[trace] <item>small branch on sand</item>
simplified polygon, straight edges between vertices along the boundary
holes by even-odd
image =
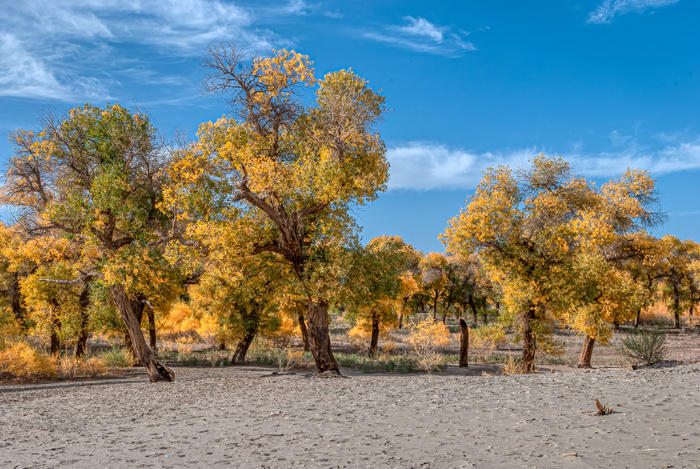
[[[610,413],[614,412],[612,409],[605,406],[601,404],[597,398],[596,397],[595,402],[598,411],[596,415],[599,416],[603,416]]]

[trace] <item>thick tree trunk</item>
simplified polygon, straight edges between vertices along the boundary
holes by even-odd
[[[58,334],[61,328],[60,318],[57,313],[59,306],[58,302],[55,299],[51,301],[51,320],[50,343],[50,355],[58,355],[60,348],[60,340]]]
[[[61,326],[60,319],[56,313],[52,313],[52,320],[50,338],[50,355],[58,355],[60,348],[60,340],[58,334],[60,330]]]
[[[634,324],[634,328],[638,328],[640,324],[641,310],[640,308],[637,312],[636,317]]]
[[[85,284],[79,296],[80,320],[80,325],[79,332],[74,351],[74,357],[77,358],[84,356],[86,350],[89,331],[88,327],[89,321],[88,315],[89,299],[89,284]]]
[[[149,307],[147,310],[148,325],[149,339],[149,344],[152,349],[155,350],[157,346],[157,339],[155,321],[155,317],[153,309]]]
[[[680,316],[678,312],[674,312],[674,328],[676,329],[680,329]]]
[[[579,358],[577,366],[579,368],[591,368],[591,360],[595,342],[595,338],[585,335],[584,337],[583,346]]]
[[[298,323],[300,327],[301,332],[304,345],[304,351],[306,352],[310,351],[310,346],[308,330],[306,324],[303,314],[298,314]]]
[[[613,322],[614,327],[614,331],[619,331],[620,329],[620,323],[619,323],[616,318]]]
[[[459,367],[468,367],[468,358],[469,336],[469,332],[467,324],[462,318],[459,322],[460,330],[460,350]]]
[[[18,274],[14,274],[14,277],[8,291],[11,308],[14,316],[18,325],[23,332],[26,326],[26,321],[24,311],[21,305],[21,296],[20,289],[19,278]]]
[[[522,364],[522,373],[533,373],[535,368],[534,364],[536,349],[536,338],[533,331],[531,321],[534,321],[535,317],[535,311],[534,307],[529,307],[527,312],[523,317],[523,323],[522,327],[523,331],[523,341]]]
[[[373,313],[372,320],[372,328],[370,345],[369,350],[369,357],[375,357],[377,353],[378,346],[379,330],[379,321],[377,315]]]
[[[486,309],[485,308],[483,312],[484,324],[488,324],[488,310]]]
[[[232,364],[244,364],[247,352],[255,337],[255,331],[248,331],[244,337],[238,342],[237,346],[231,361]]]
[[[333,372],[340,374],[338,365],[333,356],[329,331],[328,302],[324,301],[310,301],[308,313],[309,338],[311,350],[317,367],[318,373]]]
[[[125,322],[136,358],[140,360],[141,364],[146,368],[151,382],[166,381],[174,381],[174,373],[163,364],[149,347],[145,340],[141,327],[141,317],[143,310],[142,303],[129,299],[123,286],[119,285],[114,285],[110,287],[110,292],[120,314]],[[138,310],[138,304],[142,304],[140,310]]]

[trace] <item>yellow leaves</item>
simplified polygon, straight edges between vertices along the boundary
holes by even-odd
[[[261,57],[254,59],[253,66],[253,70],[259,78],[262,83],[266,85],[268,93],[277,94],[295,84],[300,83],[309,86],[313,86],[316,82],[314,75],[313,64],[309,57],[295,52],[282,49],[278,51],[273,50],[273,55],[270,57]]]
[[[54,379],[57,375],[56,367],[54,363],[50,358],[40,354],[40,353],[25,342],[19,342],[4,350],[0,351],[0,378],[22,381],[34,381]]]

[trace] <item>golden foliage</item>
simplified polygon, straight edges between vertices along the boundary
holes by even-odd
[[[55,379],[58,375],[55,362],[48,357],[43,355],[25,342],[18,342],[13,345],[0,352],[0,380],[33,381],[38,381]]]
[[[418,364],[420,368],[430,373],[438,366],[444,363],[444,356],[440,353],[438,349],[449,344],[451,340],[451,336],[448,329],[445,324],[439,321],[433,321],[428,319],[418,324],[414,324],[408,337],[407,341],[412,347],[418,358]]]

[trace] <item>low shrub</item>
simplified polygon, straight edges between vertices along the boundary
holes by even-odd
[[[132,367],[135,365],[136,361],[131,351],[125,348],[114,347],[113,349],[102,354],[101,357],[104,361],[105,366],[115,368],[123,368]]]
[[[376,357],[369,357],[368,355],[354,354],[348,354],[337,352],[334,355],[339,365],[359,369],[364,372],[379,372],[402,373],[408,373],[417,371],[417,367],[416,360],[412,357],[404,355],[391,356],[383,354]]]
[[[445,364],[445,356],[437,350],[449,344],[451,340],[450,332],[443,322],[426,319],[426,320],[414,326],[407,340],[412,347],[417,356],[417,363],[418,367],[430,373],[434,370],[438,369]]]
[[[665,342],[666,334],[659,330],[637,330],[628,333],[618,350],[625,357],[627,361],[634,365],[651,365],[664,359],[666,351],[664,344]]]
[[[11,346],[0,352],[0,381],[39,381],[55,379],[58,375],[57,367],[54,361],[40,353],[25,342],[18,342]]]
[[[508,356],[503,363],[504,370],[503,375],[513,375],[524,374],[522,364],[522,360],[519,358]]]

